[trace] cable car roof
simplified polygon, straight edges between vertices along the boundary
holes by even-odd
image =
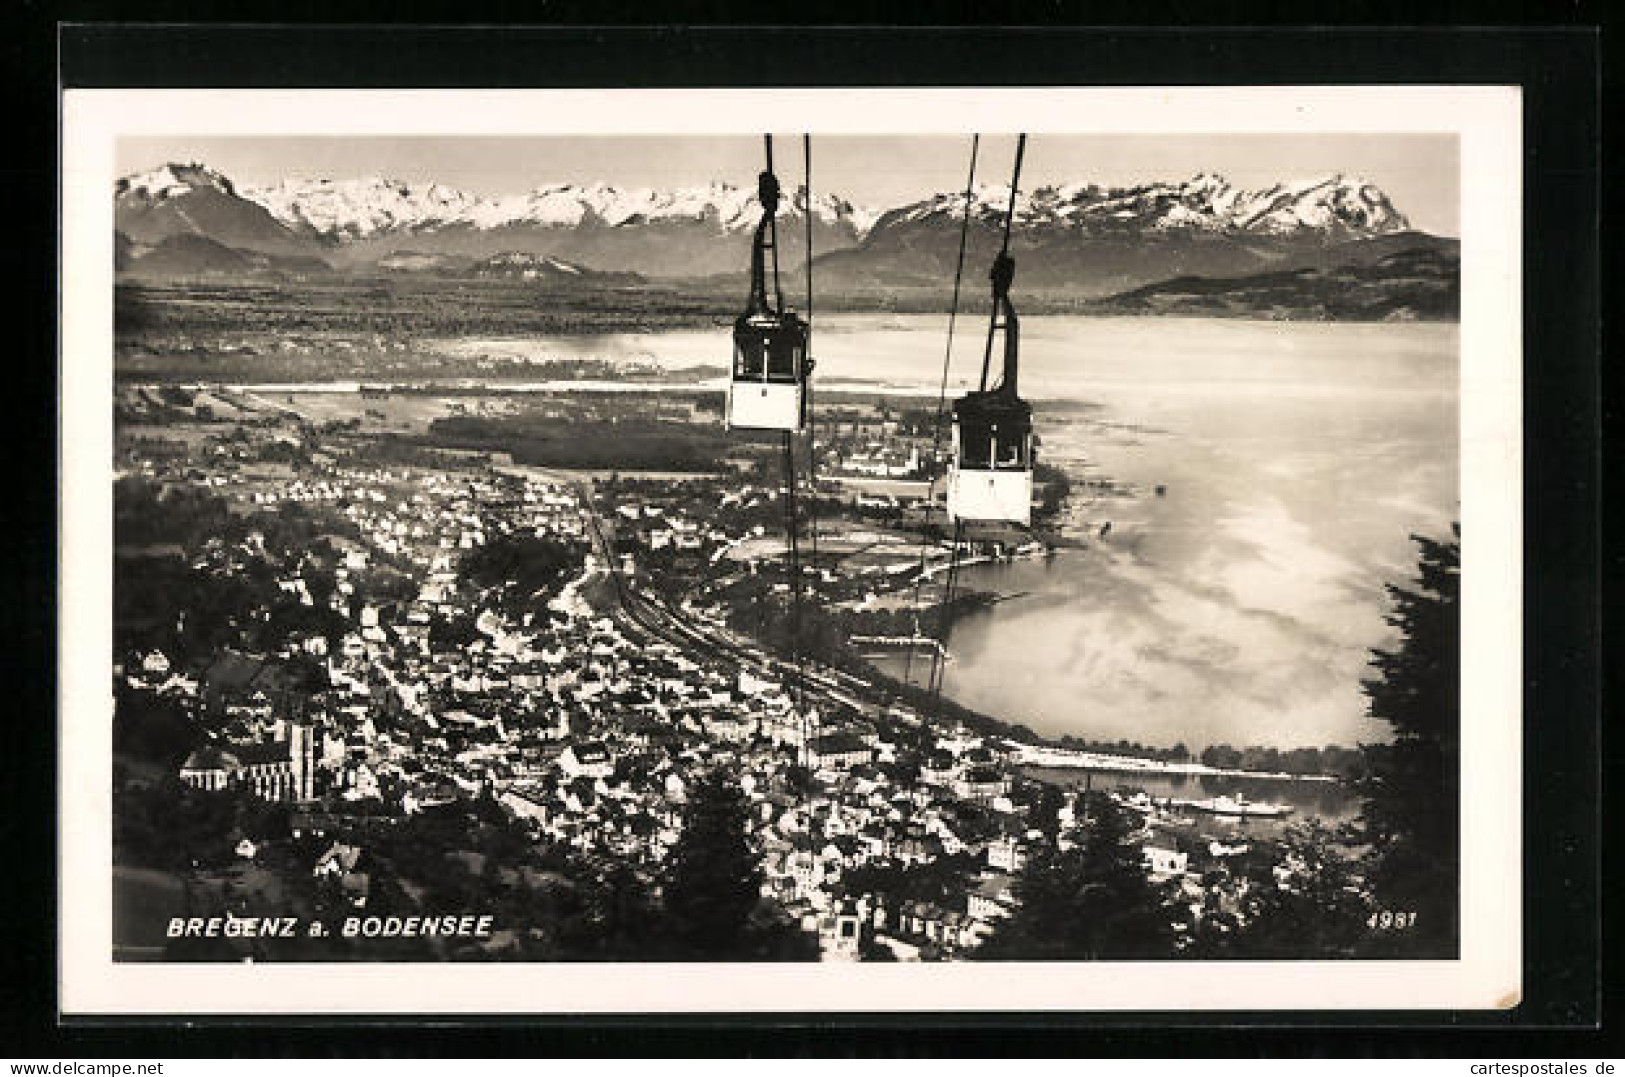
[[[974,390],[959,398],[952,404],[956,418],[962,414],[1004,415],[1030,417],[1032,410],[1029,402],[1000,387],[992,390],[980,391]]]
[[[806,325],[805,321],[796,312],[787,310],[782,312],[760,311],[740,315],[736,320],[736,326],[744,326],[768,328],[774,328],[784,325]]]

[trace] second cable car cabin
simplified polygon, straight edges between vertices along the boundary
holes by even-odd
[[[1000,390],[972,393],[955,402],[953,410],[953,461],[947,481],[947,511],[952,520],[1002,522],[1031,526],[1033,438],[1030,404]]]
[[[984,361],[984,377],[994,334],[1002,328],[1004,335],[1004,362],[1001,380],[994,389],[971,392],[953,403],[952,458],[947,485],[947,512],[955,522],[1001,522],[1030,526],[1033,485],[1034,438],[1030,405],[1017,395],[1018,375],[1019,323],[1008,296],[1015,262],[1004,252],[996,258],[992,272],[994,309]]]
[[[784,309],[778,278],[775,217],[779,196],[778,183],[770,170],[759,176],[759,200],[764,212],[753,239],[751,263],[751,289],[745,312],[734,322],[733,353],[727,415],[729,428],[799,432],[807,423],[807,380],[813,364],[807,354],[809,327],[807,321]],[[767,294],[767,252],[774,251],[773,274],[775,301],[770,304]]]

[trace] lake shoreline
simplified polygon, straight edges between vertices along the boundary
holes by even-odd
[[[1343,782],[1339,776],[1328,774],[1301,774],[1279,771],[1258,771],[1210,766],[1199,762],[1179,762],[1128,755],[1118,755],[1059,747],[1041,746],[1007,739],[1004,746],[1014,755],[1013,763],[1021,767],[1074,770],[1123,774],[1179,775],[1189,777],[1216,777],[1279,781]]]

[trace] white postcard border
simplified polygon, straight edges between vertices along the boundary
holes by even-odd
[[[1521,986],[1521,651],[1522,597],[1521,96],[1517,87],[1001,88],[966,89],[354,91],[67,90],[63,94],[59,581],[60,1007],[65,1014],[663,1013],[730,1012],[1478,1009],[1515,1006]],[[1460,139],[1462,272],[1461,483],[1463,597],[1462,956],[1458,961],[1023,963],[936,965],[427,964],[179,965],[113,963],[111,921],[112,253],[115,138],[160,135],[419,135],[710,134],[774,129],[847,134],[1014,132],[1035,133],[1454,133]]]

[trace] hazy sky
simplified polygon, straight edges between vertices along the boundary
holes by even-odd
[[[627,187],[676,187],[721,180],[751,185],[764,160],[760,136],[480,137],[213,137],[129,138],[119,141],[117,158],[121,175],[173,161],[201,160],[241,183],[264,184],[286,177],[340,179],[374,174],[405,181],[433,181],[486,195],[519,193],[546,182],[604,182]],[[1459,236],[1458,140],[1452,135],[1045,135],[1028,138],[1021,187],[1084,181],[1113,186],[1187,178],[1201,171],[1216,172],[1245,189],[1338,172],[1375,182],[1418,229],[1442,235]],[[817,136],[813,143],[813,189],[839,194],[858,204],[885,207],[964,186],[969,160],[970,136]],[[1008,183],[1015,139],[1011,135],[984,136],[978,163],[978,182]],[[774,138],[775,168],[787,189],[802,182],[802,137],[787,132]]]

